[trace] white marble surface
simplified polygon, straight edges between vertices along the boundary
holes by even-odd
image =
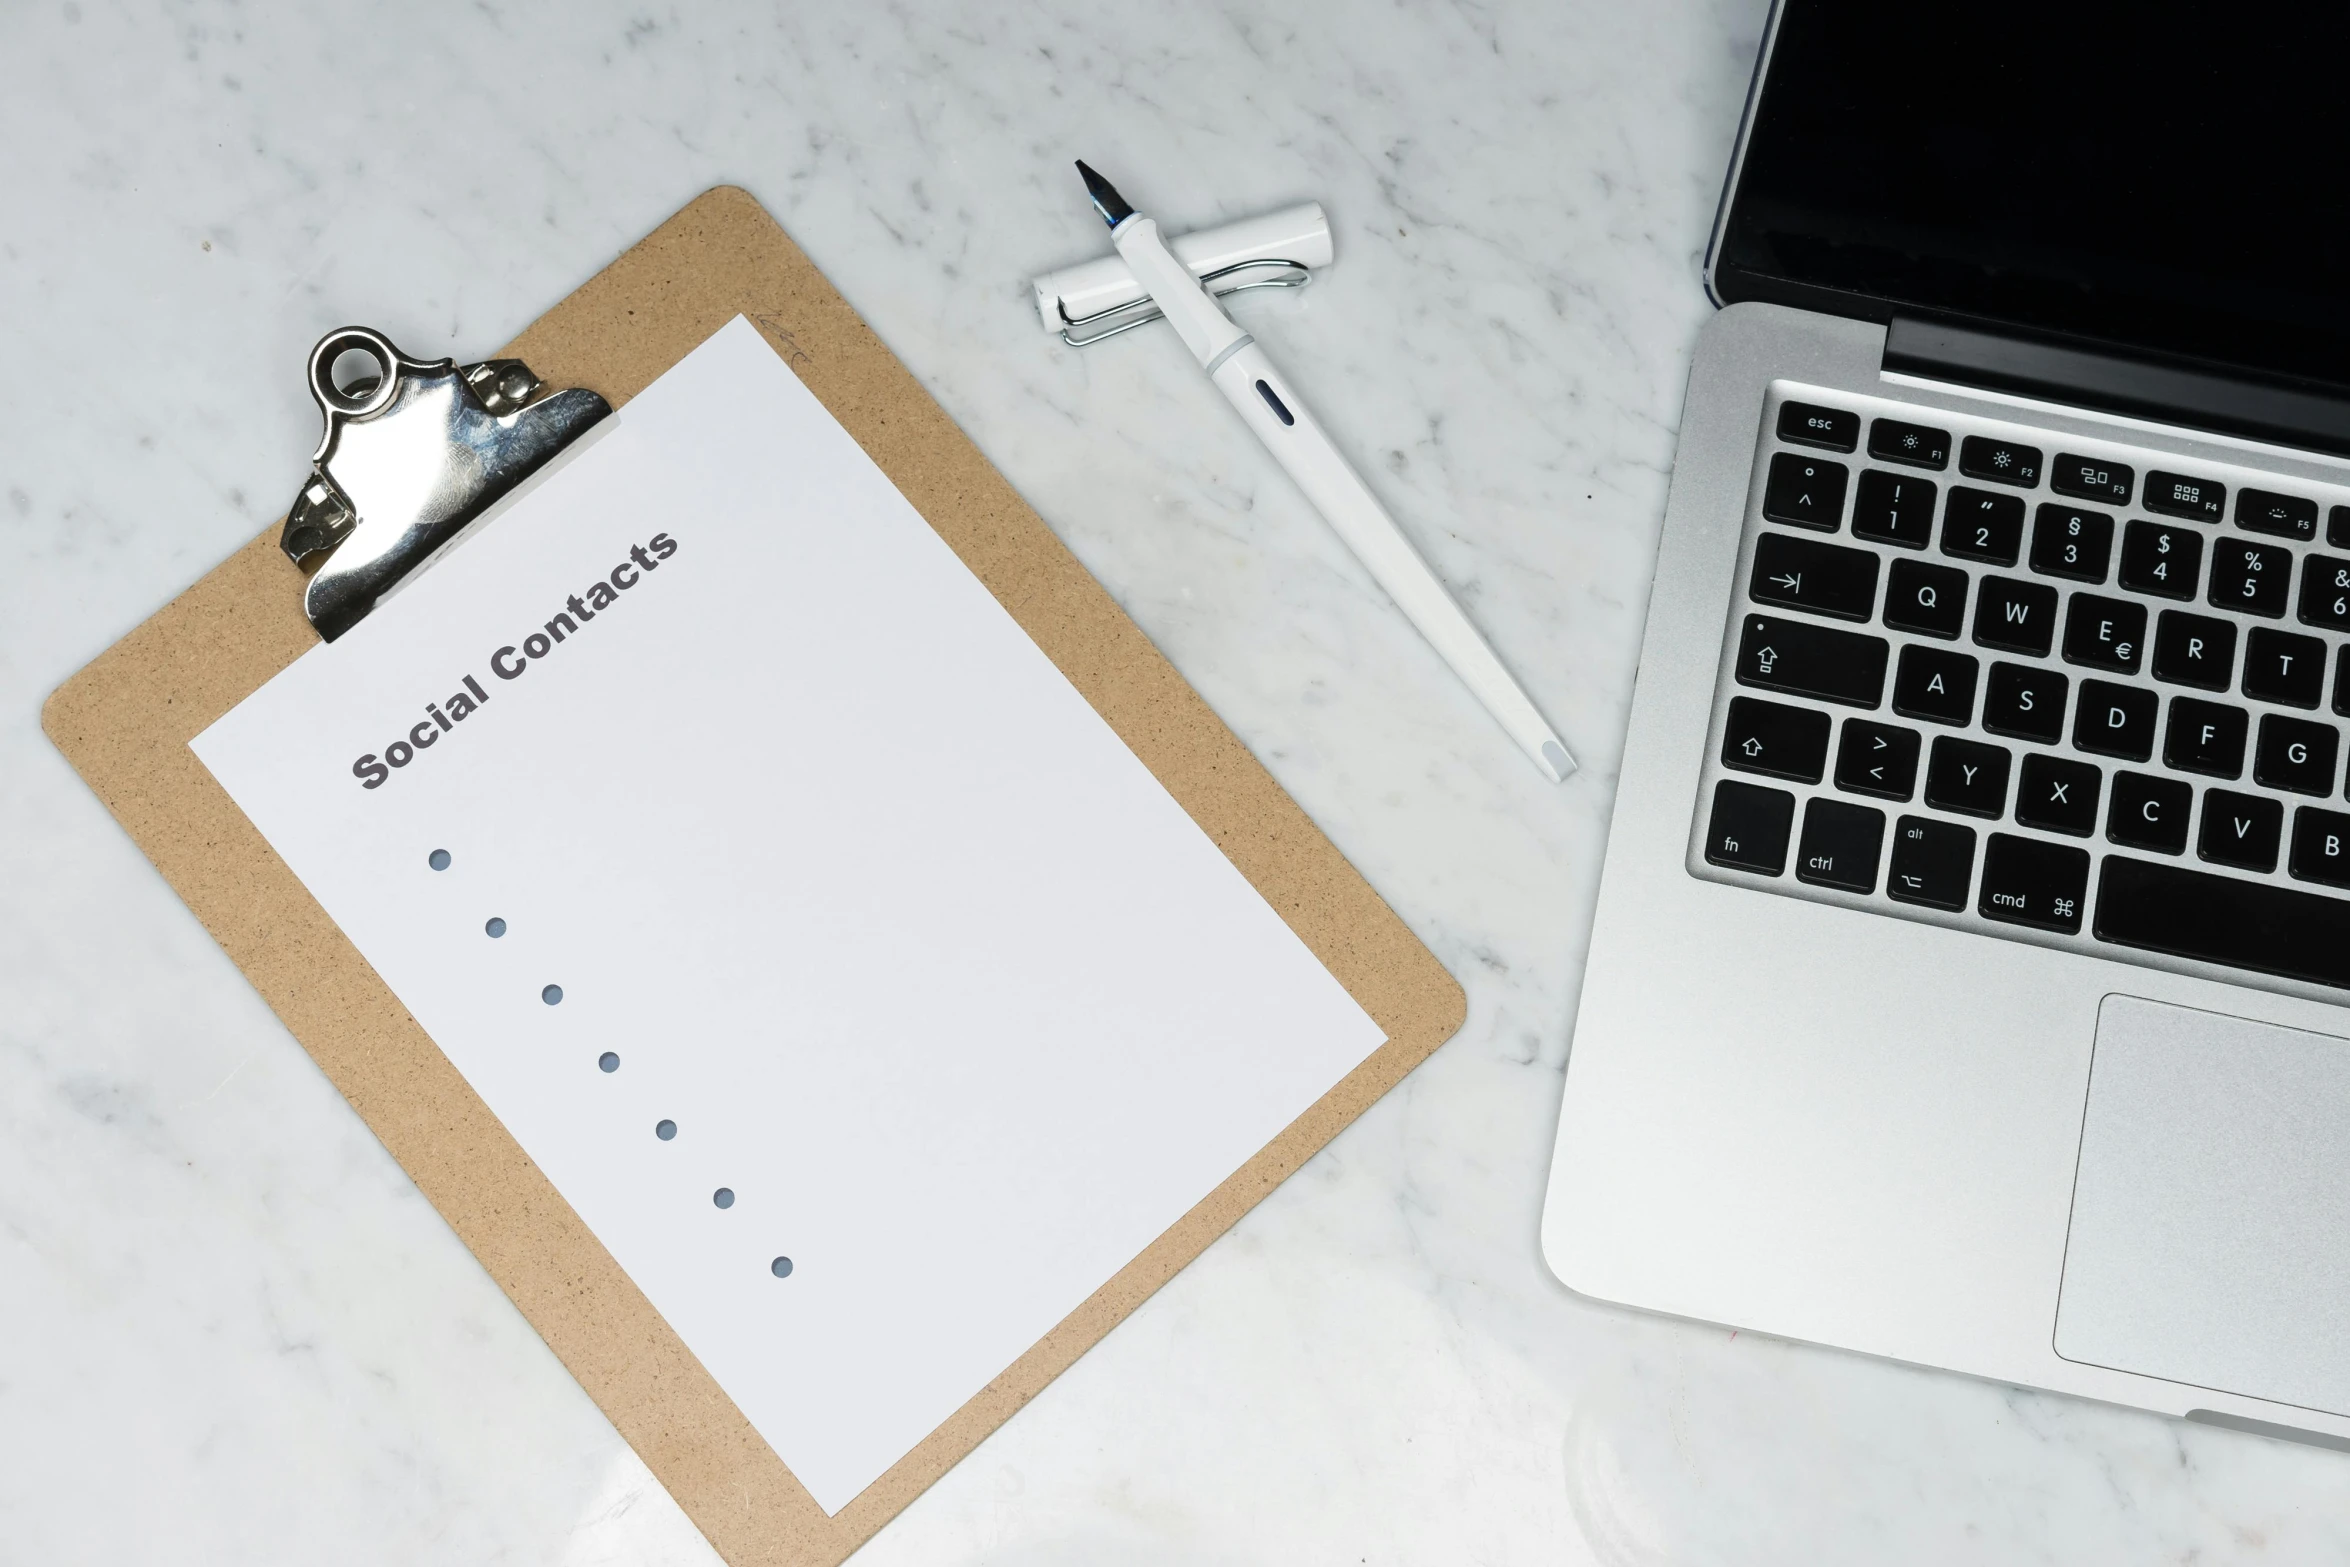
[[[1688,347],[1704,312],[1696,265],[1762,17],[1761,0],[1475,4],[980,5],[143,7],[22,0],[0,11],[0,1236],[0,1560],[35,1562],[709,1563],[709,1549],[37,731],[46,692],[284,508],[315,432],[297,370],[319,331],[358,318],[415,350],[483,353],[704,186],[752,189],[1467,986],[1464,1033],[875,1540],[860,1563],[1390,1563],[2337,1562],[2350,1557],[2350,1459],[1580,1303],[1541,1268],[1535,1216]],[[1336,221],[1341,264],[1305,296],[1258,296],[1239,309],[1351,447],[1588,764],[1568,788],[1546,788],[1402,624],[1159,332],[1075,355],[1036,330],[1023,280],[1101,246],[1067,165],[1083,154],[1174,227],[1316,196]]]

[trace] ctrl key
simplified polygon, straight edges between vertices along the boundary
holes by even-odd
[[[1885,890],[1893,900],[1956,912],[1965,910],[1972,878],[1976,833],[1972,827],[1905,814],[1897,824]]]
[[[1718,783],[1707,830],[1705,858],[1714,865],[1775,876],[1784,872],[1795,804],[1792,793],[1725,779]]]
[[[2079,932],[2091,858],[2087,850],[1994,832],[1988,838],[1977,911],[1987,919],[2068,934]]]
[[[1804,882],[1865,894],[1874,892],[1884,832],[1884,814],[1875,809],[1830,799],[1814,798],[1806,807],[1796,874]]]

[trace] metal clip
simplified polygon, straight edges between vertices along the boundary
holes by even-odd
[[[1312,272],[1303,262],[1265,257],[1241,262],[1200,275],[1199,282],[1210,294],[1219,297],[1260,288],[1300,288],[1312,283]],[[1059,334],[1068,347],[1083,348],[1163,318],[1163,313],[1147,295],[1140,300],[1075,317],[1069,316],[1064,305],[1057,308],[1063,324]],[[1214,286],[1221,280],[1266,268],[1283,275],[1241,281],[1222,288]],[[1118,317],[1117,324],[1079,336],[1078,329]]]
[[[307,373],[325,425],[311,471],[285,521],[280,547],[297,566],[326,555],[305,588],[304,612],[324,640],[333,641],[367,615],[385,594],[578,436],[612,412],[603,396],[574,388],[541,396],[544,384],[519,360],[490,360],[460,367],[448,358],[430,362],[411,360],[380,333],[354,325],[329,333],[312,349]],[[335,366],[355,358],[373,365],[337,382]]]

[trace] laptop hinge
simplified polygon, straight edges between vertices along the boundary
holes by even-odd
[[[2203,369],[2141,360],[1959,326],[1895,316],[1889,325],[1883,361],[1884,370],[2044,398],[2278,443],[2350,454],[2350,399],[2311,389],[2234,377]]]

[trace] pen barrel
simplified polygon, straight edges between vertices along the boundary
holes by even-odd
[[[1439,579],[1288,384],[1253,343],[1245,343],[1225,356],[1212,375],[1218,388],[1396,605],[1539,767],[1561,780],[1576,765],[1545,719]]]
[[[1211,298],[1189,268],[1168,249],[1153,219],[1131,215],[1113,231],[1113,243],[1132,273],[1204,368],[1247,337]]]

